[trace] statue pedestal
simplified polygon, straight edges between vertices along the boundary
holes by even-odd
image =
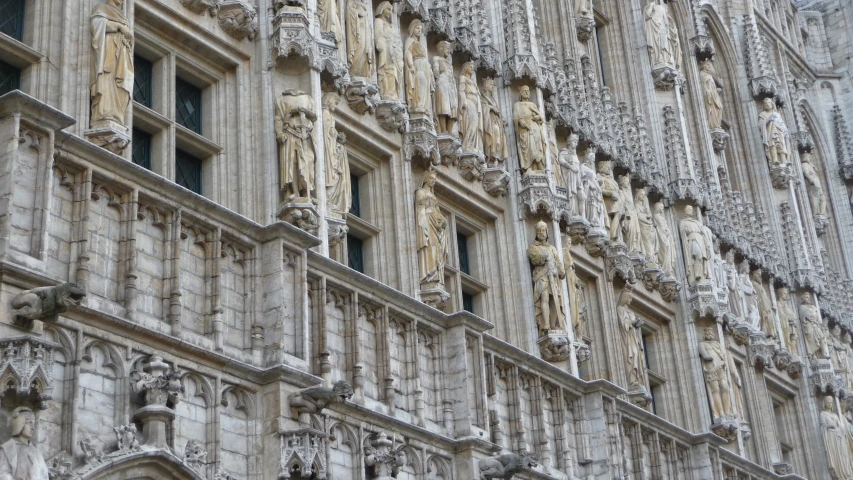
[[[404,146],[405,158],[409,161],[413,161],[416,156],[426,160],[427,166],[432,165],[439,165],[441,162],[437,137],[432,121],[421,112],[411,112],[410,110],[409,115],[408,126],[404,135]]]
[[[346,252],[344,240],[346,239],[348,232],[348,227],[345,219],[338,215],[330,212],[330,216],[326,216],[327,228],[327,238],[330,251],[334,253],[333,257],[343,264],[346,257]]]
[[[605,259],[606,273],[609,280],[613,281],[618,274],[626,283],[635,283],[636,279],[633,262],[631,258],[628,254],[628,249],[623,243],[612,243],[606,249],[606,255]]]
[[[590,255],[594,257],[601,257],[606,253],[609,242],[609,236],[604,228],[598,226],[589,228],[589,229],[586,235],[585,248]]]
[[[344,96],[350,107],[359,114],[363,114],[368,112],[373,113],[379,100],[378,95],[379,90],[377,86],[370,83],[368,79],[358,77],[354,77],[351,81],[346,84],[345,89]]]
[[[578,245],[583,243],[590,229],[590,224],[584,217],[577,215],[573,215],[568,222],[568,234],[571,239],[573,245]]]
[[[834,367],[829,359],[817,359],[811,361],[810,368],[811,372],[809,376],[809,382],[817,393],[827,395],[832,394],[836,394],[838,391],[836,383]]]
[[[663,272],[655,263],[647,263],[643,269],[642,280],[647,290],[652,291],[659,289],[663,278]]]
[[[754,330],[749,333],[749,343],[747,347],[747,351],[748,357],[754,368],[759,371],[765,368],[772,368],[775,349],[775,345],[768,341],[766,335],[762,332]]]
[[[710,428],[713,433],[723,438],[730,443],[737,439],[737,433],[739,429],[739,425],[737,417],[734,415],[728,415],[717,418]]]
[[[673,302],[677,300],[679,296],[679,292],[681,289],[681,284],[674,278],[670,276],[663,276],[660,281],[658,288],[661,295],[664,300],[669,302]]]
[[[791,165],[789,164],[781,164],[781,165],[770,166],[770,174],[773,187],[777,189],[787,189],[793,175]]]
[[[787,365],[787,372],[790,377],[795,380],[799,379],[802,375],[804,368],[804,364],[800,359],[796,359]]]
[[[730,136],[725,130],[719,129],[715,129],[711,131],[712,142],[713,148],[716,153],[722,152],[726,147]]]
[[[688,296],[687,300],[694,315],[698,318],[705,317],[712,318],[716,320],[721,314],[714,287],[708,279],[702,282],[688,287]]]
[[[175,417],[174,410],[162,404],[151,404],[137,410],[134,415],[134,419],[143,422],[142,434],[144,447],[160,449],[169,449],[167,438],[167,433],[169,424]]]
[[[642,386],[637,386],[627,393],[627,396],[630,402],[642,408],[646,408],[652,403],[653,399],[646,389]]]
[[[126,126],[110,121],[105,122],[99,122],[84,132],[85,137],[92,143],[105,149],[113,153],[120,155],[130,142],[131,139]]]
[[[309,197],[296,197],[281,206],[276,215],[276,217],[297,227],[313,235],[317,236],[319,225],[319,214],[316,207]]]
[[[503,168],[497,167],[495,168],[485,168],[483,171],[483,186],[487,193],[496,197],[501,197],[506,195],[510,179],[510,173]]]
[[[682,77],[679,72],[675,68],[668,66],[664,66],[653,69],[652,74],[656,88],[667,91],[673,89]]]
[[[485,158],[481,152],[463,152],[459,154],[458,161],[458,171],[463,178],[469,181],[479,180],[483,178],[485,166]]]
[[[393,132],[405,133],[407,124],[409,118],[406,106],[401,102],[390,100],[381,100],[376,102],[375,111],[376,118],[382,128],[388,131]]]
[[[783,348],[777,348],[775,352],[774,359],[774,363],[777,369],[784,371],[786,371],[792,360],[792,356],[790,352]]]
[[[422,302],[432,307],[443,311],[446,306],[447,302],[450,298],[450,294],[445,289],[443,285],[437,284],[425,284],[421,286],[420,297]]]
[[[589,15],[587,16],[580,16],[575,19],[575,24],[577,33],[577,37],[580,42],[585,43],[591,39],[596,26],[594,16]]]
[[[456,165],[459,159],[460,154],[461,142],[458,138],[451,135],[438,135],[437,139],[441,162],[444,165]]]
[[[571,354],[572,346],[567,332],[560,330],[549,330],[547,334],[540,337],[537,342],[543,359],[551,363],[558,363],[567,362]]]
[[[827,230],[829,226],[829,217],[825,215],[814,215],[814,222],[816,233],[819,235],[823,235]]]

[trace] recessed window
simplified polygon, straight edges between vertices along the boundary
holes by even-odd
[[[23,35],[23,25],[25,0],[0,0],[0,32],[9,36],[19,41],[22,41]]]
[[[202,161],[183,151],[177,149],[176,154],[175,184],[176,183],[198,194],[202,194]]]
[[[131,155],[133,163],[150,170],[151,168],[151,152],[152,136],[145,132],[137,129],[133,129],[132,134],[132,150]]]
[[[201,90],[193,85],[177,77],[176,82],[176,116],[175,118],[177,123],[194,132],[200,134],[202,133],[201,111],[202,105],[202,99]]]
[[[19,88],[20,80],[20,71],[14,66],[0,60],[0,96]]]
[[[463,306],[463,310],[467,311],[471,313],[475,313],[474,310],[474,299],[473,295],[463,292],[462,294]]]
[[[601,80],[601,86],[604,87],[608,86],[607,77],[605,66],[604,57],[605,57],[602,42],[602,36],[601,28],[597,26],[595,30],[595,37],[598,56],[598,60]]]
[[[152,107],[152,98],[153,64],[142,57],[134,56],[134,78],[133,99],[144,106],[150,108]]]
[[[347,235],[348,265],[352,269],[364,274],[364,248],[363,241],[360,239],[351,235]]]
[[[470,267],[468,249],[468,237],[460,233],[457,233],[457,248],[458,252],[460,272],[470,275]]]
[[[359,186],[359,176],[350,173],[351,191],[351,207],[349,213],[357,217],[361,217],[360,201]]]

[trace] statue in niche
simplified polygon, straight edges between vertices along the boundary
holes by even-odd
[[[579,208],[592,227],[604,228],[606,223],[606,211],[602,188],[598,176],[593,168],[595,164],[595,149],[588,149],[584,157],[584,161],[581,167],[581,182],[583,195],[578,197]]]
[[[676,68],[674,61],[674,55],[670,38],[670,18],[667,7],[662,0],[651,0],[644,10],[646,38],[649,44],[648,48],[653,69],[664,67]]]
[[[578,194],[581,189],[580,163],[578,158],[577,151],[579,140],[579,136],[573,133],[569,136],[567,148],[560,151],[557,157],[557,164],[553,168],[560,171],[563,182],[562,184],[567,190],[567,194],[573,214],[583,214],[579,210],[577,199]]]
[[[483,84],[483,93],[481,98],[483,114],[483,134],[484,152],[487,161],[492,166],[496,166],[502,164],[509,155],[505,130],[505,123],[503,119],[497,102],[494,96],[494,90],[495,84],[493,78],[489,77],[484,79]]]
[[[764,147],[766,158],[769,164],[772,168],[790,166],[791,140],[788,128],[782,116],[777,110],[774,100],[768,97],[763,100],[763,110],[759,116],[762,126],[762,131]]]
[[[462,139],[462,152],[481,152],[483,148],[483,109],[481,103],[481,96],[477,85],[474,64],[473,62],[468,62],[463,65],[459,81],[459,132]]]
[[[811,163],[811,152],[804,152],[801,157],[801,164],[803,175],[807,183],[810,201],[814,215],[819,216],[828,217],[828,206],[826,196],[816,169],[813,163]]]
[[[407,102],[410,113],[431,117],[432,93],[435,89],[433,75],[426,50],[421,41],[423,33],[423,23],[418,19],[413,19],[408,28],[409,35],[406,40],[404,49],[405,67],[405,77],[407,93]]]
[[[684,216],[679,225],[679,230],[682,238],[688,281],[691,286],[710,281],[710,262],[712,251],[711,240],[707,233],[703,224],[695,217],[694,210],[690,204],[684,207]]]
[[[565,186],[565,180],[562,174],[562,170],[559,166],[559,151],[557,143],[556,128],[556,122],[552,120],[547,122],[546,123],[547,129],[546,133],[547,137],[546,141],[548,146],[547,155],[549,160],[545,167],[550,168],[553,173],[555,184],[559,186]]]
[[[549,331],[566,331],[565,314],[565,305],[563,298],[562,280],[567,277],[559,254],[556,248],[548,242],[548,225],[540,220],[536,225],[536,236],[534,241],[529,247],[527,252],[528,258],[532,266],[532,276],[534,287],[534,294],[535,316],[540,335],[547,335]]]
[[[740,264],[739,279],[739,284],[741,295],[743,299],[746,311],[746,315],[745,319],[750,326],[757,328],[760,323],[760,312],[758,304],[757,293],[751,280],[750,275],[750,267],[748,261],[744,261]]]
[[[276,136],[279,146],[279,158],[281,182],[281,188],[287,202],[296,198],[309,199],[314,188],[315,156],[312,135],[313,123],[318,119],[313,109],[313,100],[311,96],[299,90],[287,89],[276,102],[275,126]]]
[[[734,391],[735,405],[737,409],[737,412],[740,416],[741,423],[747,423],[747,414],[743,402],[743,382],[738,369],[734,362],[731,352],[727,352],[728,367],[731,377],[734,381]]]
[[[704,339],[699,345],[699,355],[703,363],[703,368],[706,386],[710,399],[713,419],[716,424],[724,417],[729,417],[734,415],[731,402],[731,386],[728,369],[729,365],[728,357],[721,344],[717,341],[714,328],[708,327],[704,329]]]
[[[728,291],[728,297],[730,310],[732,314],[741,320],[746,320],[743,304],[743,299],[741,290],[739,286],[739,279],[737,267],[735,263],[735,255],[734,250],[729,249],[726,253],[725,259],[726,263],[726,284]]]
[[[670,225],[666,216],[663,203],[659,201],[654,204],[653,211],[653,215],[655,230],[657,235],[658,257],[659,265],[665,276],[670,277],[674,276],[675,252],[674,238],[671,231]]]
[[[523,175],[529,172],[541,172],[545,170],[545,151],[546,141],[543,128],[544,117],[541,113],[537,104],[530,101],[530,86],[522,85],[518,90],[520,99],[515,103],[513,111],[513,118],[515,126],[519,160]]]
[[[793,354],[793,358],[797,358],[798,331],[796,323],[796,315],[790,305],[790,295],[788,287],[781,287],[776,290],[777,294],[777,309],[783,337],[783,344],[787,350]]]
[[[655,227],[655,223],[649,203],[646,190],[645,188],[638,188],[634,200],[637,221],[639,228],[640,246],[640,250],[647,261],[657,265],[659,261],[659,251],[658,236]]]
[[[831,478],[840,480],[853,478],[853,445],[847,423],[837,414],[834,396],[827,395],[822,398],[822,410],[819,416],[819,422],[827,454]]]
[[[437,46],[438,55],[434,57],[432,67],[435,80],[434,109],[434,114],[437,120],[437,134],[452,135],[454,127],[458,114],[458,92],[454,74],[452,59],[452,44],[447,41],[440,41]]]
[[[668,29],[668,38],[671,54],[671,65],[678,71],[681,67],[682,51],[676,23],[671,14],[667,17]]]
[[[335,92],[328,92],[323,94],[322,101],[322,112],[325,166],[325,174],[328,209],[342,216],[346,215],[350,208],[351,198],[350,172],[346,148],[340,143],[342,134],[336,129],[335,113],[341,97]]]
[[[131,98],[134,81],[133,51],[134,47],[134,33],[121,8],[124,0],[107,0],[106,4],[98,4],[93,8],[90,20],[92,53],[91,70],[90,76],[91,112],[90,127],[94,128],[106,126],[111,122],[124,126],[126,113]]]
[[[576,6],[575,13],[576,17],[594,17],[594,12],[592,2],[592,0],[576,0]]]
[[[570,316],[574,333],[577,338],[581,337],[584,331],[583,320],[584,322],[583,309],[582,288],[581,281],[577,275],[571,251],[571,236],[563,236],[563,263],[565,268],[567,288],[569,299]]]
[[[349,68],[349,72],[352,77],[360,77],[370,80],[375,72],[375,45],[373,37],[373,30],[371,8],[366,0],[348,0],[346,14],[347,61]]]
[[[725,263],[720,250],[720,243],[707,226],[705,227],[707,235],[713,239],[712,244],[713,244],[712,259],[713,283],[714,281],[715,286],[721,289],[725,288],[727,276],[726,275],[726,270]]]
[[[393,12],[393,5],[388,1],[382,1],[376,9],[374,24],[377,75],[380,96],[382,100],[398,101],[400,97],[401,85],[401,64],[403,60],[402,49],[399,38],[399,33],[392,20]]]
[[[617,316],[620,328],[620,336],[625,358],[626,371],[628,379],[628,386],[629,390],[645,389],[646,382],[645,359],[641,332],[639,328],[640,322],[630,307],[633,297],[633,289],[628,283],[620,294],[617,306]]]
[[[777,334],[774,321],[774,311],[770,297],[762,282],[762,269],[755,269],[751,274],[751,280],[753,288],[756,293],[756,298],[759,314],[759,323],[754,326],[764,333],[770,338],[776,338]]]
[[[615,199],[612,205],[611,212],[610,239],[616,243],[622,243],[632,252],[640,252],[642,249],[640,238],[640,227],[634,202],[631,190],[630,179],[629,175],[621,175],[617,181],[618,189],[614,195]]]
[[[616,206],[618,199],[619,184],[615,179],[612,171],[611,162],[608,160],[598,163],[597,168],[598,175],[597,179],[600,186],[606,207],[608,216],[612,217],[614,215]]]
[[[711,130],[718,130],[722,128],[722,114],[723,106],[721,93],[723,88],[723,83],[715,74],[713,61],[707,60],[701,63],[700,74],[700,81],[703,93],[704,101]]]
[[[332,35],[336,46],[339,52],[342,52],[342,45],[344,34],[341,23],[337,0],[318,0],[317,5],[317,14],[319,21],[321,30],[328,32]]]
[[[29,408],[19,406],[12,411],[10,426],[11,438],[0,446],[0,480],[49,480],[48,466],[37,446],[33,441],[36,433],[36,422],[34,412]]]
[[[812,294],[804,291],[801,295],[801,304],[798,311],[800,320],[801,320],[807,348],[807,354],[810,360],[819,359],[828,359],[830,356],[827,340],[827,334],[819,309],[814,305]]]
[[[421,287],[444,286],[444,269],[448,252],[448,225],[447,220],[442,213],[437,199],[434,193],[434,188],[438,172],[430,170],[425,173],[420,188],[415,191],[415,199],[416,219],[418,231],[417,237],[418,259]]]

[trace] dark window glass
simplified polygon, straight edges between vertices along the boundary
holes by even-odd
[[[180,185],[198,194],[202,194],[202,161],[180,150],[176,150],[176,171],[175,182]]]
[[[178,78],[176,80],[176,122],[190,130],[200,134],[202,130],[201,115],[201,90],[198,88]]]
[[[465,235],[457,233],[457,247],[459,259],[459,263],[460,271],[466,274],[470,275],[470,268],[468,250],[468,239]]]
[[[596,35],[595,35],[598,53],[602,87],[607,86],[607,79],[605,73],[605,67],[603,51],[602,47],[601,34],[601,28],[596,28]]]
[[[132,159],[133,163],[150,170],[151,168],[151,150],[152,136],[146,132],[136,129],[132,129]]]
[[[474,314],[474,299],[472,295],[463,292],[462,295],[463,310],[467,311]]]
[[[14,66],[0,60],[0,96],[19,88],[20,80],[20,71]]]
[[[644,356],[644,360],[646,369],[650,369],[649,355],[648,344],[648,339],[646,335],[643,335],[642,338],[643,350]]]
[[[347,237],[348,259],[348,266],[352,269],[364,274],[364,265],[363,242],[362,240],[349,234]]]
[[[360,205],[359,182],[359,176],[352,174],[350,175],[351,187],[351,204],[350,213],[357,217],[361,217]]]
[[[23,35],[23,30],[24,10],[25,0],[0,0],[0,32],[9,36],[19,41],[22,41]]]
[[[149,108],[152,106],[152,77],[153,67],[152,63],[140,57],[134,56],[134,77],[133,100]]]

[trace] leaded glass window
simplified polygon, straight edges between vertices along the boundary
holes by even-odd
[[[463,310],[470,312],[470,313],[474,313],[474,299],[472,295],[463,292],[462,295],[463,306]]]
[[[202,194],[202,161],[183,151],[177,149],[175,158],[176,166],[175,182],[180,185],[198,194]]]
[[[201,118],[202,100],[201,90],[193,85],[177,77],[176,82],[176,122],[181,125],[194,132],[201,134],[202,130],[202,122]]]
[[[347,235],[348,261],[348,266],[352,269],[364,274],[364,264],[363,241],[360,239],[351,235]]]
[[[133,100],[149,108],[153,107],[152,105],[153,64],[142,57],[134,56],[134,77]]]
[[[351,204],[350,213],[357,217],[361,217],[360,206],[359,183],[359,176],[352,174],[350,175],[351,187]]]
[[[19,41],[23,40],[23,25],[25,0],[0,0],[0,32],[9,36]]]
[[[459,261],[459,265],[460,271],[470,276],[470,267],[468,249],[468,238],[464,235],[460,233],[457,233],[457,246]]]
[[[20,78],[20,71],[14,66],[0,60],[0,96],[11,91],[19,88]]]
[[[146,132],[136,129],[132,129],[132,150],[131,154],[133,163],[150,170],[151,168],[151,150],[152,136]]]

